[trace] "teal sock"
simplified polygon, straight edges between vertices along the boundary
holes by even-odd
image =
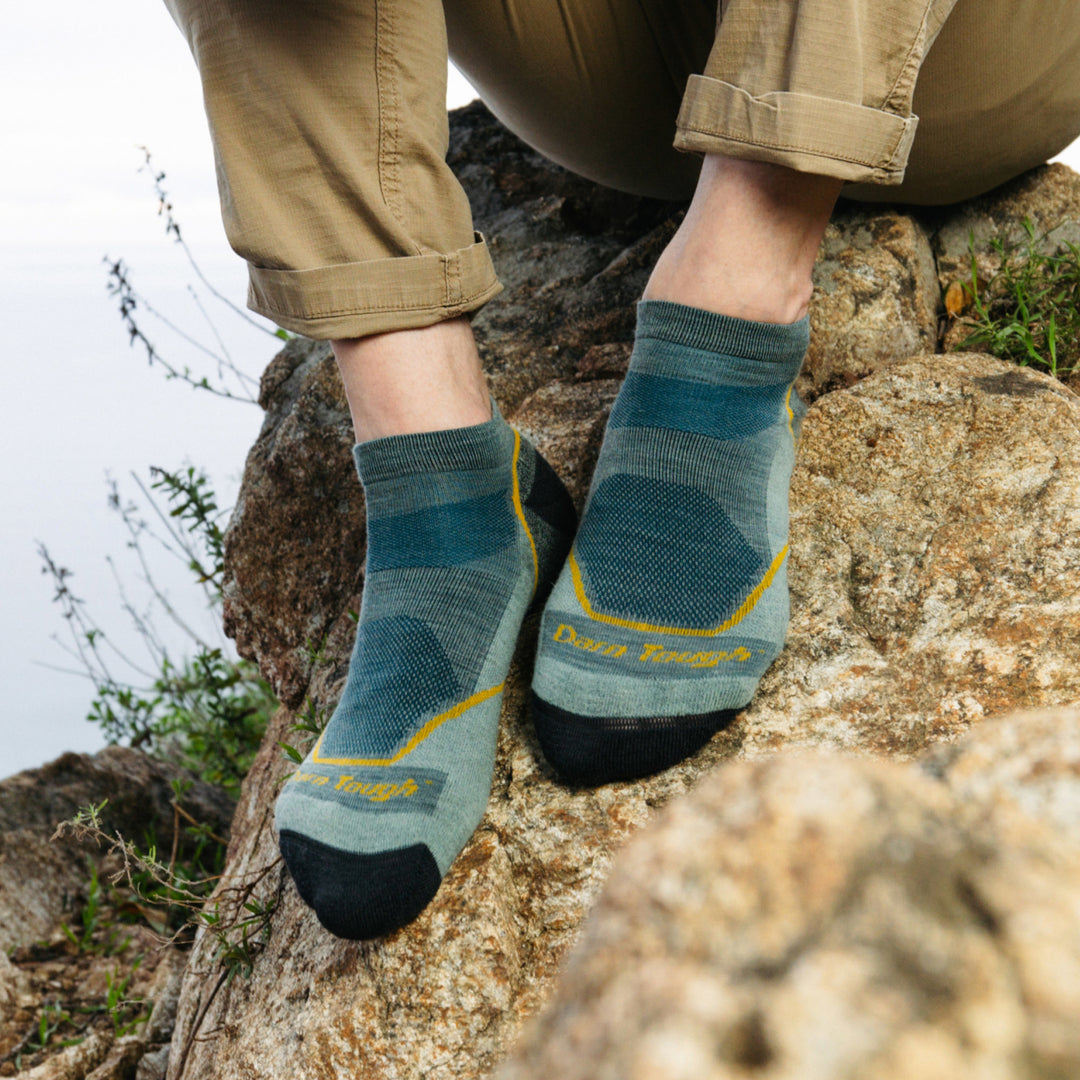
[[[783,647],[789,612],[787,580],[788,494],[798,428],[804,408],[792,388],[808,343],[808,319],[785,325],[750,322],[669,302],[645,301],[638,305],[637,337],[626,380],[613,407],[577,539],[543,613],[533,685],[534,714],[539,740],[550,763],[568,780],[593,783],[644,775],[670,766],[697,749],[749,702],[762,675]]]
[[[365,587],[345,691],[319,740],[279,794],[275,814],[280,847],[298,890],[326,928],[340,937],[360,940],[380,936],[413,919],[433,897],[445,873],[480,821],[489,798],[503,688],[520,625],[533,599],[546,595],[566,554],[576,518],[568,494],[549,466],[496,412],[491,422],[467,428],[384,438],[358,445],[353,453],[366,496],[368,541]]]

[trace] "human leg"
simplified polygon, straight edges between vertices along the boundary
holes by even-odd
[[[629,373],[612,412],[577,540],[545,611],[533,686],[537,729],[547,757],[564,777],[587,782],[638,776],[672,764],[696,748],[749,701],[762,674],[781,649],[787,626],[787,495],[801,408],[791,387],[805,351],[812,265],[834,202],[845,180],[900,180],[916,122],[910,111],[910,94],[922,55],[947,13],[948,4],[904,3],[847,6],[888,11],[907,38],[854,41],[854,51],[874,54],[860,74],[832,55],[836,76],[820,51],[830,40],[827,4],[753,5],[734,0],[726,8],[705,75],[690,80],[676,144],[707,153],[691,208],[645,289]],[[770,39],[784,42],[789,51],[764,47]]]
[[[279,2],[275,0],[173,0],[171,7],[199,62],[219,167],[223,209],[230,240],[251,266],[251,306],[291,329],[331,341],[344,379],[358,441],[353,457],[365,491],[368,525],[365,585],[352,657],[342,695],[318,742],[283,788],[274,813],[281,849],[301,895],[334,934],[368,939],[399,927],[422,910],[483,814],[489,795],[502,690],[521,620],[554,579],[575,521],[569,497],[552,471],[490,403],[467,317],[498,289],[484,243],[473,234],[467,199],[446,164],[445,35],[438,0]]]

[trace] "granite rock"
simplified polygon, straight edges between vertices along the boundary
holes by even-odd
[[[1001,788],[1021,802],[1026,785],[1043,786],[1026,768],[1044,759],[1047,736],[1072,745],[1080,733],[1080,710],[987,724],[957,748],[937,783],[924,771],[894,763],[794,752],[725,766],[672,806],[622,854],[551,1001],[498,1079],[625,1080],[661,1076],[674,1080],[829,1080],[855,1076],[891,1080],[1076,1076],[1080,1068],[1080,831],[1063,843],[1048,823],[1000,803],[990,816],[971,779],[985,771],[1010,774]],[[1080,776],[1053,766],[1057,786],[1080,798]],[[1025,764],[1013,771],[1008,751],[1020,751]],[[984,796],[998,786],[992,778],[978,790]]]
[[[936,350],[940,295],[929,233],[916,217],[893,210],[857,210],[844,202],[828,227],[814,268],[814,292],[810,308],[811,342],[796,389],[807,403],[826,391],[850,386],[873,371],[914,354]]]

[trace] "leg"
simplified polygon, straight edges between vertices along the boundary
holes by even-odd
[[[844,198],[934,205],[951,203],[974,197],[1052,158],[1080,136],[1080,6],[1071,0],[1046,0],[1035,5],[1014,0],[958,0],[921,67],[911,106],[920,122],[901,185],[887,187],[858,182],[844,188]]]
[[[568,496],[546,462],[492,409],[466,317],[498,290],[484,243],[474,236],[466,196],[446,166],[445,39],[440,0],[170,0],[199,62],[214,137],[228,237],[251,266],[251,306],[293,330],[333,341],[359,439],[353,455],[365,491],[368,525],[365,589],[348,677],[336,709],[314,748],[283,788],[274,814],[281,849],[301,895],[332,933],[367,939],[391,931],[421,912],[480,820],[489,795],[502,690],[518,631],[528,606],[544,595],[565,555],[575,518]]]
[[[671,765],[698,747],[748,703],[763,673],[782,647],[787,625],[787,493],[802,408],[791,388],[806,349],[812,265],[835,200],[846,180],[900,181],[916,122],[909,105],[920,60],[948,11],[948,2],[849,3],[873,31],[846,43],[851,56],[837,56],[836,0],[769,5],[730,0],[704,76],[691,77],[675,144],[706,154],[690,211],[653,273],[638,310],[638,333],[627,379],[613,408],[578,537],[545,611],[533,687],[537,731],[549,760],[566,777],[588,783],[637,776]]]
[[[799,172],[773,163],[736,159],[710,153],[705,159],[695,194],[681,226],[661,257],[644,292],[644,299],[668,300],[749,320],[772,323],[794,323],[807,315],[813,288],[811,274],[816,255],[843,182],[837,178]]]

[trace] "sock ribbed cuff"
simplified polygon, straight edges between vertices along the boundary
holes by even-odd
[[[492,419],[479,425],[436,431],[383,437],[357,444],[353,448],[353,457],[361,483],[367,488],[374,484],[420,473],[485,470],[496,468],[505,463],[507,454],[505,433],[507,426],[496,405],[492,400]]]
[[[779,365],[792,369],[777,374],[789,381],[797,375],[809,343],[809,316],[791,324],[777,324],[752,321],[707,311],[669,301],[644,300],[637,303],[637,340],[658,339],[689,348]]]

